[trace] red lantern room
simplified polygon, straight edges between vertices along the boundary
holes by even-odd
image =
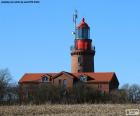
[[[85,21],[85,19],[83,18],[80,24],[77,26],[76,31],[76,37],[75,44],[75,48],[79,50],[91,50],[91,44],[92,40],[90,38],[90,29],[88,25]]]
[[[76,38],[79,39],[90,39],[90,29],[87,23],[85,23],[85,19],[83,18],[81,22],[77,28],[76,31]]]

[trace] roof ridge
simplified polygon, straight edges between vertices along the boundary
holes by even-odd
[[[116,73],[114,72],[79,72],[77,73],[71,73],[74,74],[83,74],[92,73],[96,74],[101,73]]]
[[[64,71],[61,71],[61,72],[57,74],[53,77],[51,78],[55,78],[61,74],[63,74],[73,77],[75,77],[72,73]]]

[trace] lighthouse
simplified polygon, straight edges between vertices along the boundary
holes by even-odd
[[[31,90],[34,88],[30,88],[31,87],[34,85],[37,87],[40,87],[40,85],[50,86],[50,84],[59,88],[61,88],[63,87],[64,89],[73,87],[80,82],[81,82],[92,88],[96,89],[104,93],[105,92],[109,93],[110,92],[113,90],[117,90],[119,85],[119,82],[115,73],[116,72],[94,72],[94,64],[95,48],[93,44],[92,46],[92,40],[90,37],[90,28],[88,24],[86,23],[84,17],[78,26],[76,23],[77,13],[75,13],[73,19],[75,30],[73,33],[75,36],[74,40],[74,44],[71,48],[71,74],[70,72],[62,71],[58,73],[33,73],[25,73],[19,81],[20,91],[21,100],[25,100],[27,97],[28,96],[33,94],[31,93],[35,90]],[[29,87],[29,88],[25,88],[26,86],[30,86]]]
[[[75,32],[75,36],[74,45],[71,49],[71,61],[72,59],[71,66],[71,71],[72,73],[85,72],[94,72],[94,59],[95,51],[95,47],[92,46],[92,39],[90,39],[90,28],[87,23],[86,24],[84,17],[81,22],[78,26],[76,26]]]

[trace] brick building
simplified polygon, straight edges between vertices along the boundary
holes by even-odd
[[[76,83],[81,82],[87,85],[99,89],[97,90],[101,90],[103,92],[110,92],[110,91],[118,88],[119,84],[116,74],[113,72],[95,72],[94,69],[94,63],[95,47],[93,47],[92,43],[92,39],[90,39],[90,28],[83,18],[80,24],[76,27],[75,34],[74,46],[71,47],[71,61],[72,59],[71,68],[71,72],[67,72],[63,71],[59,73],[28,73],[24,74],[22,78],[19,80],[19,84],[21,88],[32,85],[46,84],[51,84],[57,86],[61,86],[69,88],[73,87]]]

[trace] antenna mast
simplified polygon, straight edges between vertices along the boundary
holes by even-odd
[[[75,40],[76,38],[76,21],[78,17],[78,13],[77,10],[75,10],[73,15],[73,19],[75,31],[73,33],[75,36]]]

